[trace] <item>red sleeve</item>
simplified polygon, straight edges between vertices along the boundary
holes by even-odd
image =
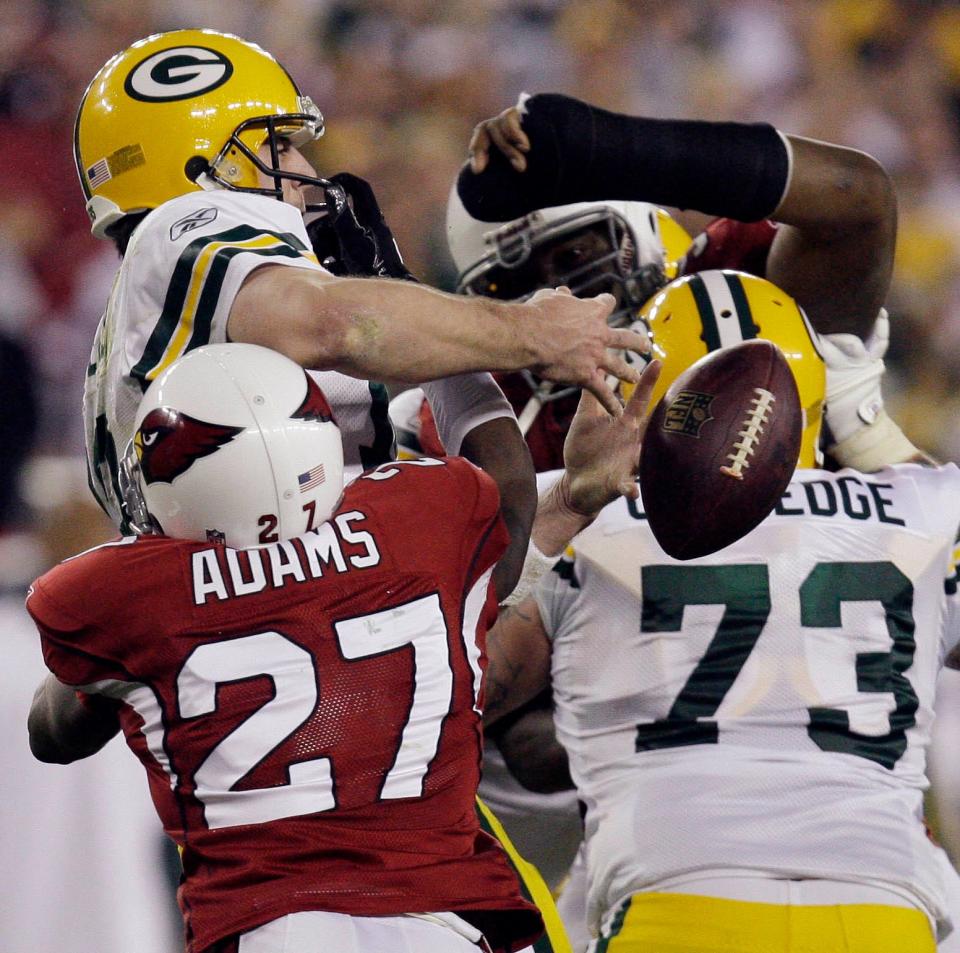
[[[65,684],[84,685],[105,678],[122,678],[124,674],[122,639],[130,640],[126,630],[132,616],[136,617],[141,595],[129,583],[138,577],[125,569],[132,551],[132,537],[113,541],[66,560],[33,582],[26,601],[26,609],[34,620],[40,633],[44,660],[48,668]],[[150,579],[149,573],[140,576]]]
[[[468,586],[472,584],[502,556],[509,542],[509,534],[500,515],[500,499],[498,487],[492,477],[462,457],[447,457],[445,463],[447,488],[444,501],[450,533],[459,533],[464,564],[469,569]]]
[[[459,588],[465,581],[469,587],[500,558],[510,538],[500,516],[499,490],[493,479],[463,457],[445,457],[440,459],[428,458],[384,464],[349,485],[340,512],[355,507],[375,515],[376,526],[387,528],[396,566],[409,570],[414,567],[439,576]]]
[[[96,643],[96,627],[74,615],[62,602],[67,593],[63,592],[57,574],[59,567],[33,583],[26,602],[27,610],[34,620],[40,634],[44,661],[50,671],[62,682],[69,685],[85,685],[108,676],[110,665],[91,650]]]
[[[777,224],[768,220],[751,223],[746,223],[727,218],[718,218],[709,224],[706,228],[693,242],[680,267],[681,274],[687,275],[714,269],[736,269],[761,277],[765,277],[767,257],[777,229]]]

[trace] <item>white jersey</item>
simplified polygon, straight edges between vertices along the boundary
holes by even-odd
[[[101,505],[117,523],[122,522],[116,464],[132,436],[134,417],[144,390],[157,375],[186,352],[204,344],[225,342],[228,317],[234,300],[245,278],[260,265],[275,264],[323,271],[312,250],[299,210],[270,197],[219,190],[192,192],[168,201],[150,213],[134,231],[94,341],[84,394],[85,435],[90,484]],[[334,410],[343,438],[347,480],[393,456],[393,436],[387,415],[387,393],[382,384],[359,380],[333,371],[313,372]]]
[[[877,884],[902,895],[947,927],[941,868],[921,822],[935,683],[946,652],[960,639],[955,544],[960,516],[960,470],[951,464],[937,469],[902,464],[869,476],[850,471],[799,470],[773,514],[741,541],[709,557],[681,563],[666,556],[653,538],[639,504],[622,499],[608,506],[536,593],[543,622],[553,641],[552,671],[557,735],[568,751],[572,776],[585,803],[590,917],[593,924],[622,899],[697,871],[749,871],[784,878],[818,878]]]

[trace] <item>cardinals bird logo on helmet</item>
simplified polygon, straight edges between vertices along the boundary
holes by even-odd
[[[188,469],[195,460],[213,453],[243,431],[243,427],[232,427],[205,422],[171,408],[163,407],[152,411],[146,416],[134,435],[133,443],[145,483],[164,482],[170,483]]]

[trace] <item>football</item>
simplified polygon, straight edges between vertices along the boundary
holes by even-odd
[[[667,554],[681,560],[705,556],[733,543],[755,528],[771,511],[786,488],[798,462],[802,431],[802,413],[795,379],[780,349],[768,340],[756,339],[710,352],[688,368],[674,381],[652,413],[640,454],[640,488],[644,509],[654,536]]]

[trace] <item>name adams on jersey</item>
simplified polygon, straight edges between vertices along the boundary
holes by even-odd
[[[191,560],[194,602],[199,606],[213,600],[237,599],[270,589],[277,590],[289,584],[321,579],[330,575],[378,567],[381,563],[381,556],[374,537],[367,529],[371,522],[365,514],[357,510],[337,515],[314,531],[298,538],[296,544],[291,540],[281,541],[261,549],[235,550],[220,546],[193,552]],[[360,551],[346,551],[345,544],[355,547]]]

